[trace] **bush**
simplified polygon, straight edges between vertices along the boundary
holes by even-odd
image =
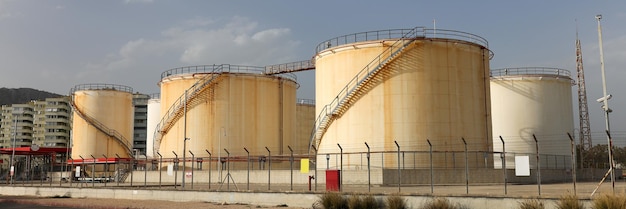
[[[376,199],[373,195],[369,194],[361,198],[362,201],[362,204],[363,208],[374,209],[382,208],[381,205]]]
[[[315,206],[314,204],[314,208],[318,208],[316,206],[320,206],[324,208],[325,209],[343,209],[348,208],[347,201],[340,193],[332,192],[327,192],[320,196],[320,197],[316,204]]]
[[[527,200],[520,202],[519,208],[522,209],[543,209],[545,208],[544,204],[540,201],[536,199],[531,199]]]
[[[594,209],[626,209],[626,197],[623,195],[617,195],[603,194],[593,200],[592,207]]]
[[[351,209],[365,209],[367,208],[363,206],[363,203],[361,197],[358,195],[354,194],[349,197],[347,202],[348,204],[348,208]]]
[[[444,198],[434,198],[426,204],[423,208],[426,209],[458,209],[462,208],[460,205],[456,204],[457,205],[450,203],[450,201],[448,199]]]
[[[386,205],[388,209],[404,209],[408,208],[406,204],[406,201],[400,195],[396,194],[392,194],[386,198]]]
[[[561,196],[559,199],[556,207],[559,209],[583,209],[584,207],[583,202],[579,200],[577,196],[574,194],[570,194],[572,193]]]

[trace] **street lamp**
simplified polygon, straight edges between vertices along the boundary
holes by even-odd
[[[600,20],[602,19],[602,15],[596,15],[595,17],[597,21],[598,25],[598,34],[599,42],[600,60],[601,70],[603,90],[603,97],[598,99],[597,101],[603,103],[602,108],[605,114],[605,124],[607,136],[608,150],[609,163],[611,176],[611,180],[613,193],[615,192],[615,177],[613,160],[612,145],[612,141],[610,136],[610,132],[609,113],[613,111],[609,108],[608,101],[612,96],[607,94],[606,80],[605,73],[603,52],[602,33],[601,25]]]

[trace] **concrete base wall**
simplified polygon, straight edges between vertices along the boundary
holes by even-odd
[[[0,186],[0,195],[53,197],[56,196],[63,196],[75,198],[93,198],[116,199],[147,200],[158,200],[184,202],[192,201],[225,202],[231,204],[237,203],[267,206],[272,206],[283,204],[293,207],[311,208],[312,204],[319,199],[319,193],[297,193],[291,192],[287,193],[277,192],[215,192],[181,191],[147,190],[118,189],[70,188],[42,187],[20,187]],[[519,208],[519,202],[526,200],[525,198],[499,197],[445,197],[453,204],[457,203],[468,208]],[[434,198],[431,196],[424,196],[408,195],[403,197],[407,202],[410,208],[419,208]],[[541,198],[547,209],[555,208],[556,199]],[[384,201],[386,195],[374,195],[380,201]],[[588,206],[590,206],[590,200],[582,200]]]
[[[431,180],[431,171],[427,169],[403,169],[399,174],[397,169],[384,169],[383,174],[383,185],[394,185],[398,183],[398,174],[402,177],[401,184],[430,184]],[[469,183],[504,183],[504,172],[500,169],[469,169],[467,173],[469,177]],[[465,184],[466,173],[465,169],[434,169],[432,173],[434,184]],[[559,183],[572,181],[572,174],[570,169],[541,169],[540,174],[542,183]],[[537,170],[531,170],[530,176],[515,176],[515,169],[507,169],[507,183],[533,184],[537,184]],[[577,181],[587,181],[602,178],[607,171],[604,169],[586,169],[577,171]],[[615,175],[622,176],[622,170],[616,170]]]

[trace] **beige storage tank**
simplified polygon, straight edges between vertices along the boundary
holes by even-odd
[[[174,152],[182,159],[183,153],[183,138],[188,138],[186,149],[193,152],[196,157],[208,157],[206,150],[210,151],[213,158],[227,155],[224,149],[228,149],[232,156],[246,156],[245,148],[249,149],[251,155],[267,155],[266,146],[275,155],[289,153],[287,146],[292,146],[295,135],[295,110],[297,82],[294,74],[285,74],[278,76],[271,76],[263,75],[264,67],[258,67],[227,65],[206,65],[202,66],[184,67],[165,71],[159,84],[161,88],[161,121],[158,126],[155,138],[155,144],[164,158],[175,157]],[[184,120],[185,93],[187,92],[187,123]]]
[[[502,153],[503,148],[500,136],[504,139],[507,156],[506,167],[511,169],[515,168],[515,156],[522,155],[530,156],[531,169],[536,167],[536,146],[533,135],[537,138],[542,165],[552,168],[571,168],[571,157],[570,140],[567,133],[574,134],[574,126],[572,96],[572,91],[571,87],[574,83],[570,76],[570,72],[562,69],[538,67],[526,67],[522,68],[510,68],[491,70],[491,86],[493,145],[494,151]],[[502,169],[502,162],[499,156],[494,158],[494,166]]]
[[[159,151],[154,149],[154,133],[157,125],[161,119],[160,114],[161,109],[160,104],[160,94],[151,94],[147,104],[147,118],[146,151],[148,158],[152,158],[157,156],[156,151]]]
[[[373,31],[342,36],[322,42],[317,48],[315,59],[316,67],[316,131],[311,143],[319,146],[318,162],[326,162],[325,153],[340,153],[337,143],[341,145],[344,153],[367,152],[365,142],[369,144],[372,152],[392,152],[391,155],[385,155],[383,163],[379,154],[372,158],[372,164],[378,167],[393,168],[397,167],[395,140],[404,152],[419,151],[426,154],[415,157],[410,153],[401,161],[407,165],[418,168],[429,168],[427,138],[433,145],[433,150],[457,152],[457,159],[437,157],[434,162],[435,167],[450,167],[456,161],[456,166],[460,166],[464,149],[462,138],[465,138],[469,151],[491,151],[489,84],[489,62],[491,55],[486,40],[476,35],[457,31],[424,29],[419,27],[412,29]],[[363,164],[363,157],[343,157],[343,169],[356,169]],[[479,164],[492,165],[481,158],[480,161],[470,160],[470,166],[475,167]],[[329,164],[336,164],[334,156]]]
[[[298,99],[296,105],[296,139],[293,146],[294,152],[301,153],[307,153],[308,151],[309,141],[311,136],[311,132],[312,128],[315,123],[315,100],[307,99]]]
[[[132,101],[132,95],[133,91],[131,87],[111,84],[83,84],[78,85],[71,89],[72,104],[74,111],[73,116],[72,139],[73,137],[72,159],[80,159],[80,156],[87,159],[93,156],[99,158],[104,155],[115,158],[116,154],[123,158],[131,157],[134,107]]]

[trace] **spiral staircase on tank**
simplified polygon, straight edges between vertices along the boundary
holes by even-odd
[[[221,75],[225,68],[229,69],[230,65],[225,64],[218,65],[204,66],[202,67],[211,67],[213,68],[206,73],[207,75],[201,78],[189,88],[173,103],[157,125],[155,130],[154,137],[154,151],[155,153],[159,150],[161,141],[163,137],[163,135],[167,133],[175,123],[178,120],[183,117],[184,113],[185,106],[190,107],[188,106],[194,102],[192,101],[199,99],[199,94],[203,91],[208,87]]]
[[[126,152],[130,157],[134,157],[132,151],[132,147],[129,142],[123,135],[114,129],[108,127],[96,119],[85,113],[78,107],[72,95],[71,104],[73,110],[76,113],[88,123],[92,125],[101,132],[113,138],[119,144],[123,147]]]
[[[374,78],[385,70],[390,69],[390,64],[394,62],[403,52],[412,46],[417,37],[424,37],[424,27],[416,27],[405,33],[396,41],[377,56],[350,80],[331,102],[323,107],[315,121],[315,124],[311,133],[309,152],[311,152],[311,147],[319,148],[323,136],[333,121],[342,116],[349,108],[353,104],[376,83]]]

